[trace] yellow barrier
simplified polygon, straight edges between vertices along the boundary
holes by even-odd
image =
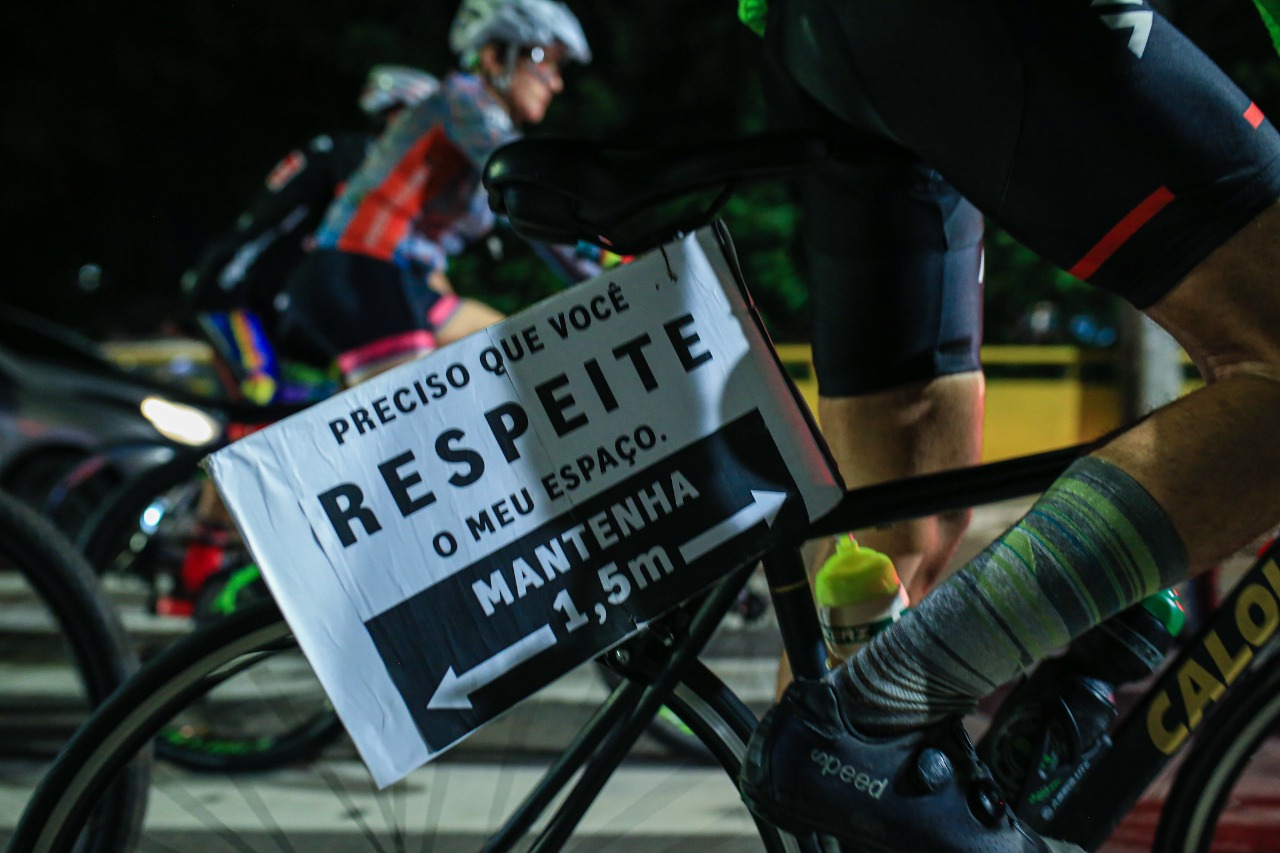
[[[986,462],[1063,447],[1097,437],[1122,424],[1122,400],[1115,374],[1116,354],[1084,350],[1068,346],[983,346],[981,356],[987,376],[983,455]],[[117,344],[106,347],[110,356],[132,368],[153,367],[183,357],[199,365],[208,361],[207,345],[192,341],[166,341],[162,342]],[[817,385],[808,344],[781,344],[776,347],[784,367],[813,411],[817,408]],[[1199,382],[1188,380],[1184,390],[1195,388]]]
[[[1067,346],[983,346],[982,361],[988,378],[984,422],[983,461],[993,461],[1068,446],[1100,436],[1122,423],[1122,402],[1113,367],[1116,356],[1109,353],[1087,351]],[[776,346],[784,366],[808,404],[816,411],[817,387],[808,344],[785,344]]]

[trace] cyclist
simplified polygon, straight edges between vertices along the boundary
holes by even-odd
[[[568,8],[555,0],[464,0],[450,28],[450,46],[460,57],[463,70],[446,76],[437,92],[403,114],[380,140],[327,212],[315,236],[316,246],[288,284],[289,304],[282,319],[282,347],[321,365],[336,362],[350,384],[490,324],[501,316],[483,303],[455,296],[445,275],[448,256],[495,226],[478,181],[484,161],[498,145],[515,137],[523,126],[540,123],[554,96],[564,89],[559,67],[567,61],[589,62],[590,51],[579,22]],[[571,279],[587,278],[599,268],[562,251],[559,255]]]
[[[340,131],[318,135],[303,148],[292,151],[276,164],[231,230],[210,244],[181,281],[184,296],[248,399],[268,403],[277,392],[278,370],[269,370],[273,362],[269,341],[276,326],[285,281],[304,256],[313,233],[343,182],[357,169],[377,137],[403,109],[424,99],[438,88],[438,80],[426,72],[406,66],[382,64],[370,69],[357,103],[371,124],[368,130]]]
[[[288,281],[278,337],[282,354],[325,369],[335,364],[346,384],[354,384],[498,321],[502,315],[482,302],[455,296],[446,275],[447,257],[495,226],[478,178],[491,150],[515,137],[523,125],[541,122],[554,96],[564,88],[559,66],[570,60],[587,63],[591,54],[579,22],[568,8],[555,0],[464,0],[450,28],[449,41],[464,70],[447,75],[432,94],[401,112],[377,141],[325,211],[308,253]],[[210,500],[197,510],[205,522],[203,540],[188,548],[182,577],[207,578],[219,570],[232,590],[258,590],[257,566],[239,568],[238,545],[220,501]],[[568,248],[534,247],[567,279],[582,280],[600,271],[594,260]],[[207,596],[216,613],[234,609],[237,592]],[[200,562],[200,571],[186,571],[186,564]],[[209,535],[222,525],[223,535]]]
[[[413,67],[383,64],[370,68],[357,103],[370,122],[369,130],[323,133],[279,160],[230,230],[212,242],[180,280],[184,297],[243,398],[263,405],[292,395],[309,398],[333,393],[332,383],[311,381],[292,386],[286,383],[271,340],[278,320],[284,283],[308,250],[312,233],[343,182],[356,170],[379,135],[401,111],[433,93],[440,83],[434,76]],[[162,589],[155,604],[159,614],[188,615],[196,608],[196,596],[213,574],[244,563],[244,549],[211,482],[203,483],[194,525],[171,589]]]
[[[1159,14],[1140,0],[981,0],[960,4],[933,0],[773,0],[763,22],[767,54],[786,73],[794,107],[845,144],[848,196],[831,201],[828,235],[851,230],[922,185],[889,177],[936,170],[958,192],[1025,244],[1080,278],[1123,295],[1171,332],[1196,362],[1208,385],[1140,421],[1073,465],[1019,522],[826,680],[794,682],[752,738],[741,779],[743,795],[757,811],[790,829],[818,831],[874,849],[1029,850],[1061,849],[1012,815],[959,725],[978,699],[1109,617],[1218,561],[1266,530],[1280,514],[1275,478],[1280,452],[1271,427],[1280,412],[1280,305],[1269,279],[1280,260],[1280,138],[1261,111]],[[934,249],[948,246],[934,229]]]

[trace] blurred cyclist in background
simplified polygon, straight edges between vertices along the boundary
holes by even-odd
[[[281,347],[288,353],[322,367],[335,362],[349,385],[491,324],[502,316],[484,303],[456,296],[446,276],[447,258],[496,226],[480,185],[481,168],[494,148],[517,137],[523,127],[541,122],[553,98],[564,89],[560,66],[569,61],[590,62],[590,50],[577,18],[557,0],[463,0],[449,32],[450,47],[459,55],[462,70],[448,75],[435,93],[397,117],[329,209],[315,237],[315,246],[288,285],[289,303],[281,319]],[[577,256],[572,248],[535,247],[570,281],[583,280],[599,271],[594,262]]]
[[[368,129],[332,132],[316,136],[303,148],[292,151],[277,163],[230,230],[211,243],[181,279],[183,294],[216,353],[218,366],[231,394],[253,403],[298,402],[332,395],[337,385],[323,373],[281,363],[271,342],[282,306],[284,283],[309,251],[313,232],[345,181],[360,165],[378,137],[402,110],[435,93],[440,81],[428,73],[408,66],[378,65],[371,68],[359,97],[360,110],[371,120]],[[188,615],[193,611],[196,596],[212,575],[240,567],[247,559],[215,488],[206,480],[196,512],[199,521],[189,535],[171,590],[160,590],[156,610],[163,615]]]
[[[483,165],[494,148],[517,137],[522,127],[541,122],[554,96],[564,90],[559,68],[570,60],[586,63],[592,57],[580,24],[566,6],[554,0],[463,0],[448,36],[462,67],[434,87],[414,86],[419,99],[406,100],[349,178],[339,187],[282,294],[273,278],[260,288],[235,282],[235,251],[218,275],[205,274],[194,293],[210,293],[209,280],[249,294],[256,311],[279,309],[278,344],[282,355],[327,372],[334,366],[349,385],[492,324],[503,316],[483,303],[455,295],[446,274],[448,257],[491,231],[496,223],[479,182]],[[187,550],[175,597],[194,603],[207,581],[216,589],[220,578],[235,575],[235,588],[261,588],[218,495],[209,486],[198,511],[202,521]],[[240,386],[268,401],[277,388],[250,334],[238,320],[220,337],[237,345],[246,375]],[[597,258],[583,255],[577,247],[533,247],[566,281],[581,281],[599,272]],[[374,71],[361,104],[378,103],[372,96],[393,91],[409,76]],[[281,188],[300,179],[290,158],[306,156],[296,152],[277,168]],[[264,247],[284,225],[259,229]],[[245,239],[240,257],[254,257],[256,243]],[[287,228],[288,235],[306,234],[299,228]],[[282,223],[302,214],[285,213]]]
[[[371,68],[358,100],[361,111],[369,118],[369,128],[321,134],[284,157],[272,169],[231,230],[211,243],[181,279],[183,294],[215,348],[237,391],[252,402],[267,403],[281,396],[281,370],[268,343],[278,322],[284,284],[310,248],[312,235],[342,185],[359,166],[377,138],[404,108],[414,105],[436,91],[440,82],[428,73],[408,66],[378,65]]]

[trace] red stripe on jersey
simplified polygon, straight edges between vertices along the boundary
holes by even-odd
[[[1087,280],[1126,242],[1144,225],[1176,197],[1165,187],[1161,186],[1123,218],[1079,261],[1069,270],[1070,274],[1082,280]]]
[[[1243,117],[1255,129],[1259,127],[1265,118],[1263,111],[1252,101],[1247,110],[1243,113]]]
[[[435,128],[415,143],[396,164],[381,183],[364,196],[337,244],[338,249],[362,254],[389,261],[394,255],[396,247],[405,237],[420,206],[420,198],[414,199],[426,182],[425,152],[432,137],[440,128]]]
[[[398,246],[416,222],[423,228],[424,208],[429,199],[448,190],[458,173],[467,167],[466,155],[450,141],[441,126],[436,126],[413,145],[378,186],[366,194],[337,244],[337,248],[386,260],[392,259]]]

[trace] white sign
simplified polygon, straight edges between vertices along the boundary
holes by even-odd
[[[379,784],[390,784],[519,700],[638,630],[644,623],[764,552],[784,529],[794,530],[831,508],[841,495],[825,454],[739,289],[716,232],[708,229],[572,289],[416,362],[404,365],[219,451],[207,463],[291,627]]]

